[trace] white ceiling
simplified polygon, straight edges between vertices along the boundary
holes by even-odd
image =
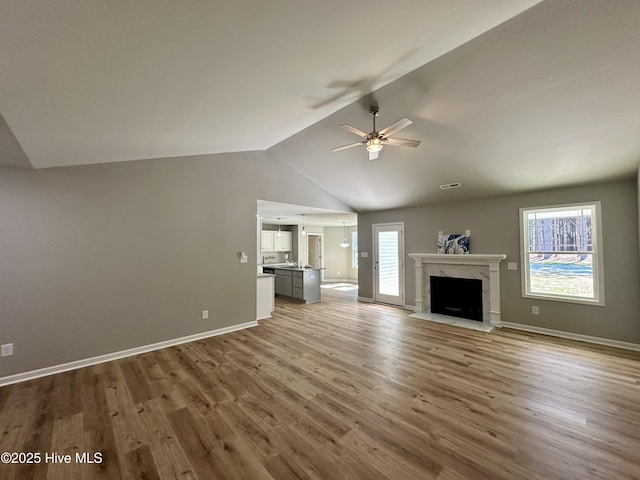
[[[381,128],[406,115],[415,122],[397,135],[423,141],[417,149],[385,146],[378,160],[368,162],[366,149],[360,147],[332,153],[328,148],[359,140],[356,136],[337,127],[344,122],[370,132],[371,119],[363,106],[355,102],[269,150],[273,155],[333,194],[359,212],[458,201],[482,197],[636,176],[640,155],[640,1],[561,0],[546,1],[373,93],[381,111],[377,123]],[[459,181],[463,188],[441,191],[438,185]]]
[[[328,0],[321,2],[307,0],[235,1],[157,0],[153,2],[122,0],[25,0],[0,3],[0,112],[35,168],[266,149],[307,127],[373,89],[428,62],[533,5],[539,0],[399,0],[391,4],[378,0],[356,1]],[[349,83],[351,89],[334,88]]]
[[[0,4],[0,164],[45,167],[264,149],[359,212],[449,201],[631,176],[637,170],[640,153],[640,2],[636,0],[453,0],[343,1],[275,0],[271,2],[217,2],[158,0],[152,3],[117,0],[25,0]],[[337,126],[345,122],[369,132],[368,104],[379,104],[378,128],[406,115],[415,122],[396,136],[423,140],[417,149],[386,146],[377,161],[368,161],[363,147],[332,153],[330,148],[359,140]],[[461,189],[441,191],[437,185],[460,181]]]

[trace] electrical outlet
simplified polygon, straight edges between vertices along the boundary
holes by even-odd
[[[539,313],[539,307],[537,306],[532,306],[531,309],[531,313],[534,315],[538,315]]]
[[[0,346],[0,355],[1,357],[5,357],[13,355],[13,343],[8,343],[10,344],[5,344]]]
[[[202,318],[203,320],[207,320],[209,318],[209,314],[208,310],[203,310],[202,313]]]

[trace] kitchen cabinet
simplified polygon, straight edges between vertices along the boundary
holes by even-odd
[[[281,231],[279,236],[277,231],[271,231],[263,230],[261,233],[261,252],[291,252],[293,243],[292,232],[288,231]]]
[[[274,251],[290,252],[292,249],[292,232],[286,231],[282,231],[279,237],[278,232],[274,232]]]
[[[275,268],[276,282],[276,294],[293,298],[306,303],[320,302],[320,270],[316,269],[279,269]]]
[[[280,295],[291,297],[293,293],[292,288],[293,281],[292,276],[292,271],[284,269],[275,269],[275,294]]]
[[[273,233],[275,232],[269,231],[261,231],[261,252],[270,252],[274,251],[274,238]]]

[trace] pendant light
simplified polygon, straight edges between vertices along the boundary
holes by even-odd
[[[346,224],[347,223],[343,222],[343,241],[340,243],[339,244],[340,247],[345,248],[349,247],[350,245],[351,244],[347,242],[346,235]]]
[[[301,234],[302,236],[306,236],[305,225],[304,220],[304,216],[306,215],[302,214],[302,222],[303,224]]]
[[[278,219],[278,223],[279,221],[278,227],[278,231],[277,236],[280,237],[282,236],[281,227],[281,220],[279,216]]]

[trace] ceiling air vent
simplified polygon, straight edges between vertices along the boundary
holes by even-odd
[[[456,182],[452,183],[440,185],[439,184],[439,188],[442,190],[447,190],[452,189],[459,188],[463,185],[460,184],[462,183]]]

